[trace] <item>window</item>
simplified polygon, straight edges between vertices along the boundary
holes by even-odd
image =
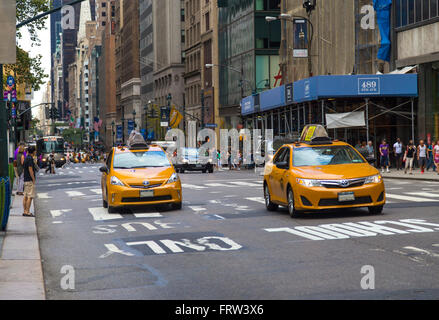
[[[401,27],[430,20],[434,18],[438,17],[439,0],[396,0],[395,2],[396,26]]]
[[[210,15],[208,11],[205,16],[205,21],[206,31],[210,30]]]

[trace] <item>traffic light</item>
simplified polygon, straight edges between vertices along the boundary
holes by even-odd
[[[311,11],[315,9],[316,5],[316,0],[304,0],[303,3],[303,9],[304,7],[309,15]]]
[[[53,108],[53,119],[59,119],[59,112],[57,108]]]
[[[47,106],[45,108],[45,113],[46,119],[51,119],[51,108]]]

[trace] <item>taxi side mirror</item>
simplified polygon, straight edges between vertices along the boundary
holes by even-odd
[[[276,167],[280,169],[287,170],[289,169],[289,163],[285,161],[283,162],[276,163]]]
[[[107,166],[102,166],[104,167],[100,167],[99,171],[103,173],[108,173],[108,169]]]

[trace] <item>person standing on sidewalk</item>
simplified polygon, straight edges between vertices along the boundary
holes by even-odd
[[[23,205],[24,211],[23,216],[28,217],[34,217],[34,215],[30,213],[30,209],[32,201],[35,197],[36,172],[34,157],[36,154],[36,150],[34,146],[30,146],[28,149],[28,153],[23,165],[24,171],[24,192]]]
[[[18,149],[17,157],[16,157],[18,181],[17,191],[17,195],[23,195],[24,193],[24,172],[23,167],[24,161],[26,156],[24,143],[20,143],[20,145]]]
[[[437,174],[439,175],[439,139],[436,143],[436,144],[433,149],[433,153],[434,163],[436,167]]]
[[[407,146],[404,157],[405,159],[405,174],[407,174],[407,169],[410,168],[410,174],[413,174],[413,168],[414,154],[415,156],[416,149],[413,143],[413,140],[410,140],[408,145]]]
[[[391,172],[389,170],[389,145],[387,144],[386,139],[383,139],[382,143],[379,148],[380,153],[381,157],[381,163],[382,173],[384,173],[384,167],[386,167],[387,173]]]
[[[367,159],[375,159],[375,152],[374,148],[373,143],[372,141],[368,141],[368,143],[366,147],[368,152],[368,156]],[[376,165],[376,162],[373,164]]]
[[[400,138],[397,138],[397,142],[393,145],[393,148],[395,159],[397,171],[402,170],[403,149],[403,146],[401,142]]]
[[[427,173],[431,167],[432,169],[433,167],[433,171],[436,171],[436,168],[434,162],[433,149],[435,145],[434,146],[434,142],[428,144],[427,149],[428,154],[428,158],[426,167]]]
[[[417,149],[417,157],[419,166],[422,174],[424,173],[428,158],[427,147],[424,142],[424,140],[420,140],[420,144]]]

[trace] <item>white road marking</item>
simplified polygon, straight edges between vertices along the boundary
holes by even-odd
[[[74,197],[85,196],[85,194],[81,192],[77,191],[66,191],[66,192],[69,197]]]
[[[90,191],[99,195],[102,195],[102,189],[90,189]]]
[[[247,198],[244,198],[247,200],[257,202],[263,204],[265,204],[265,201],[263,197],[251,197]]]
[[[133,215],[137,218],[158,218],[163,217],[160,213],[156,212],[158,213],[147,213],[139,214],[135,214]]]
[[[112,220],[121,219],[123,218],[122,215],[118,214],[109,214],[107,209],[106,209],[102,207],[97,207],[99,208],[90,208],[88,209],[90,213],[95,221],[103,221]]]
[[[190,209],[196,212],[206,211],[208,209],[200,206],[189,206]]]
[[[65,213],[70,212],[73,210],[71,209],[63,209],[61,210],[51,210],[50,212],[52,216],[52,218],[56,218],[61,216]]]
[[[413,197],[409,196],[401,195],[390,194],[386,193],[386,198],[401,200],[411,201],[414,202],[439,202],[439,200],[425,198],[417,197]]]
[[[432,197],[439,198],[439,194],[434,194],[427,192],[409,192],[411,193],[407,193],[405,194],[411,195],[425,197]]]
[[[231,188],[230,187],[234,188],[235,187],[239,187],[236,185],[231,185],[220,183],[208,183],[204,185],[207,185],[205,186],[212,187],[227,187]]]
[[[48,196],[48,193],[38,193],[38,195],[37,195],[39,199],[52,199],[52,197]]]
[[[428,255],[428,256],[435,257],[439,257],[439,254],[434,253],[424,249],[422,249],[415,247],[408,246],[403,248],[405,249],[417,252]]]
[[[52,224],[63,224],[63,222],[61,221],[56,221],[52,222]]]
[[[197,190],[205,189],[207,188],[203,186],[199,186],[190,184],[182,184],[182,187],[185,188]]]
[[[229,183],[240,186],[255,187],[260,187],[260,185],[258,184],[246,182],[240,181],[232,181]]]

